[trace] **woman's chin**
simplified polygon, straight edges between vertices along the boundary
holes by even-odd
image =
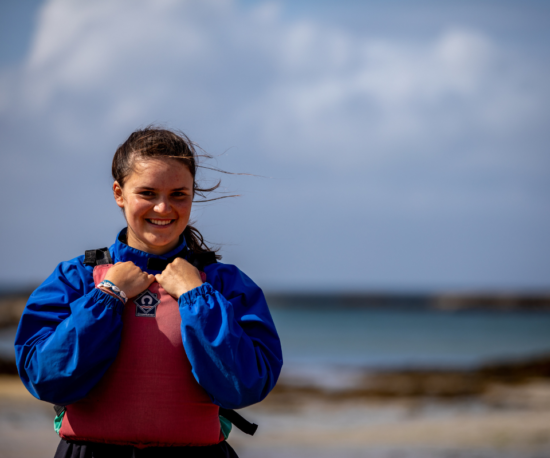
[[[179,233],[176,237],[167,238],[161,237],[147,237],[146,244],[150,248],[146,251],[157,254],[161,254],[172,250],[178,245],[179,241]]]

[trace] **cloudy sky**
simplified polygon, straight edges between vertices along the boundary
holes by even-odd
[[[11,0],[0,5],[0,116],[1,154],[0,285],[42,281],[61,260],[72,258],[87,249],[110,245],[124,221],[111,195],[110,161],[116,148],[134,129],[153,123],[181,129],[217,159],[211,165],[258,176],[223,176],[224,190],[242,197],[195,206],[194,217],[207,239],[221,245],[224,261],[235,263],[267,290],[550,290],[550,3],[532,0],[508,1],[162,0],[56,0],[19,2]],[[217,180],[216,173],[204,173],[203,180]]]

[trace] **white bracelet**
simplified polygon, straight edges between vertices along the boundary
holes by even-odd
[[[127,295],[119,288],[113,283],[108,280],[103,280],[99,285],[98,283],[97,288],[103,287],[104,288],[111,290],[112,293],[117,297],[122,300],[122,301],[125,305],[127,301]]]

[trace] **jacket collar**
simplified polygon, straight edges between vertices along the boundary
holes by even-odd
[[[149,258],[156,258],[165,260],[174,257],[183,251],[188,252],[184,236],[180,236],[180,242],[178,246],[169,252],[162,255],[154,255],[131,247],[126,244],[126,240],[127,228],[124,228],[118,235],[114,247],[113,254],[114,262],[122,262],[131,261],[141,269],[150,273],[151,269],[147,270],[147,263]]]

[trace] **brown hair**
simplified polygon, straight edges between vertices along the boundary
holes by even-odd
[[[131,174],[135,161],[139,159],[168,158],[180,161],[186,165],[193,178],[193,196],[198,195],[204,198],[199,202],[205,202],[222,198],[206,199],[206,193],[213,191],[219,187],[220,181],[215,185],[209,188],[200,187],[196,180],[196,173],[199,166],[199,156],[196,151],[198,147],[182,132],[177,132],[153,126],[149,126],[132,133],[126,141],[118,147],[113,158],[112,167],[112,177],[122,188],[127,177]],[[183,232],[187,245],[192,252],[198,253],[212,251],[206,244],[202,235],[196,228],[189,223]],[[210,158],[204,152],[200,156]],[[221,259],[221,255],[216,255],[216,259]]]

